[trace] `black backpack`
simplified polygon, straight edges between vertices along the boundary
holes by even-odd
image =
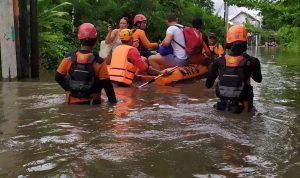
[[[218,90],[217,96],[218,94],[220,98],[233,100],[238,99],[239,99],[243,90],[245,83],[244,84],[245,76],[245,68],[247,60],[244,56],[239,59],[231,56],[226,55],[224,58],[226,60],[221,60],[221,62],[219,68],[219,82],[217,86],[218,87],[217,92]],[[228,64],[230,60],[234,61],[235,60],[239,60],[234,64],[228,65]]]
[[[94,59],[95,61],[95,56],[93,55],[90,56],[86,63],[82,64],[77,62],[77,55],[73,53],[70,57],[72,62],[69,73],[69,82],[70,92],[71,96],[78,98],[89,98],[92,93],[93,85],[94,87],[96,77],[95,74],[93,67]]]

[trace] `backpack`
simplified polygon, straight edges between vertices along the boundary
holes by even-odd
[[[95,59],[95,57],[93,54],[86,59],[87,60],[83,63],[78,62],[77,58],[77,54],[74,53],[70,55],[72,63],[69,72],[69,79],[70,95],[77,98],[89,98],[92,93],[92,89],[94,84],[95,84],[95,73],[93,68],[93,64]]]
[[[173,49],[171,45],[170,43],[170,45],[166,47],[161,45],[160,44],[157,50],[158,53],[160,53],[160,55],[165,56],[171,54],[173,54]]]
[[[221,60],[221,62],[219,68],[219,82],[217,86],[217,91],[218,91],[217,95],[221,98],[229,99],[232,100],[240,98],[242,92],[244,87],[245,74],[244,73],[245,68],[247,60],[247,59],[242,56],[235,57],[227,55],[223,58],[226,60]]]
[[[202,52],[202,48],[203,42],[202,33],[197,30],[196,28],[188,27],[183,26],[175,25],[177,27],[181,29],[182,29],[184,35],[185,43],[185,47],[177,42],[178,41],[173,40],[173,41],[184,49],[188,55],[196,54]]]

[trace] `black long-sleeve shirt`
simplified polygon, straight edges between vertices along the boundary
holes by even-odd
[[[246,65],[245,70],[245,81],[246,81],[251,78],[256,82],[260,83],[262,80],[262,76],[261,72],[260,61],[256,58],[245,53],[242,55],[246,58],[247,58],[250,63],[249,65]],[[223,57],[220,58],[217,58],[212,65],[211,69],[208,75],[206,82],[206,86],[207,88],[211,88],[213,85],[216,79],[219,75],[219,69],[221,61],[226,59]]]

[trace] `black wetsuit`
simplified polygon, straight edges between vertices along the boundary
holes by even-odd
[[[253,106],[253,87],[250,85],[249,80],[251,78],[256,82],[260,83],[262,80],[262,76],[261,72],[260,61],[256,58],[244,53],[243,55],[247,60],[246,64],[244,68],[244,76],[245,74],[244,83],[245,84],[241,95],[238,99],[240,101],[248,101],[249,103],[249,108],[250,110]],[[224,57],[220,57],[215,60],[209,73],[206,82],[206,87],[210,89],[213,85],[216,79],[219,75],[220,60],[225,60],[225,58]],[[225,99],[220,97],[221,101]],[[238,56],[236,55],[230,54],[232,55],[230,56]],[[216,91],[217,95],[219,98],[220,96],[218,96],[218,91],[217,92]]]

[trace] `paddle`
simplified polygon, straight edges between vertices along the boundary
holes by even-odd
[[[149,84],[154,82],[156,79],[160,78],[165,74],[161,74],[159,75],[147,82],[137,87],[137,88],[141,88]],[[174,67],[169,70],[167,71],[169,72],[173,72],[176,68],[177,70],[178,66],[176,66]]]

